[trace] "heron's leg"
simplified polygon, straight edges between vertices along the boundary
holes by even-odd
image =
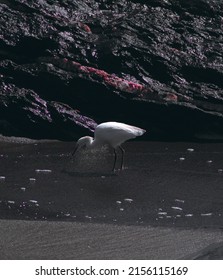
[[[115,147],[114,150],[114,162],[112,171],[114,172],[117,158],[117,153]]]
[[[121,165],[121,170],[125,169],[124,168],[124,157],[125,151],[120,145],[119,148],[120,149],[122,154]]]

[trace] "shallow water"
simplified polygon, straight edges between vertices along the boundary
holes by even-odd
[[[208,227],[221,228],[223,224],[223,144],[177,143],[151,142],[130,142],[123,145],[126,151],[125,170],[112,173],[113,155],[108,149],[98,153],[78,153],[74,159],[69,155],[75,143],[55,142],[37,142],[30,143],[0,143],[0,218],[54,220],[60,220],[109,223],[116,224],[147,225],[155,225],[181,227]]]

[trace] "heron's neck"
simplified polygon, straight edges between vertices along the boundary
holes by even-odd
[[[95,148],[96,149],[101,147],[102,145],[103,147],[103,143],[97,139],[93,139],[93,137],[90,144],[90,146],[93,150]]]

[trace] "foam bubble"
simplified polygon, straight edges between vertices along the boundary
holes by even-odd
[[[133,202],[133,199],[127,198],[126,198],[123,200],[130,203]]]
[[[192,214],[185,214],[185,217],[192,217],[194,215]]]
[[[49,169],[36,169],[35,172],[40,173],[50,173],[53,171]]]
[[[158,215],[167,215],[167,212],[158,212]]]
[[[186,201],[179,199],[175,199],[175,203],[176,202],[184,203]]]
[[[35,204],[39,202],[38,201],[34,200],[30,200],[28,201]]]
[[[184,210],[180,207],[174,206],[170,207],[174,210],[178,210],[181,211]]]
[[[13,201],[9,200],[8,203],[11,204],[15,204],[15,201]]]
[[[213,215],[213,213],[201,213],[201,216],[209,216]]]

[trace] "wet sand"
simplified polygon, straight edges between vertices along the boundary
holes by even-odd
[[[210,244],[222,241],[222,234],[220,231],[187,229],[189,230],[154,227],[125,226],[106,224],[100,224],[72,222],[37,221],[11,220],[1,220],[0,244],[1,252],[1,259],[63,259],[125,259],[179,259],[199,257],[202,252],[198,253]],[[215,258],[220,257],[216,253]]]
[[[204,254],[204,248],[212,244],[216,252],[216,243],[223,242],[222,228],[223,222],[223,183],[223,144],[197,143],[128,142],[124,146],[126,151],[125,168],[122,172],[117,171],[114,175],[111,171],[113,159],[111,151],[104,150],[99,153],[79,153],[73,160],[70,155],[75,143],[68,143],[53,141],[26,141],[8,138],[0,141],[0,198],[1,248],[0,259],[162,259],[201,258]],[[212,258],[221,258],[221,254],[216,253]]]

